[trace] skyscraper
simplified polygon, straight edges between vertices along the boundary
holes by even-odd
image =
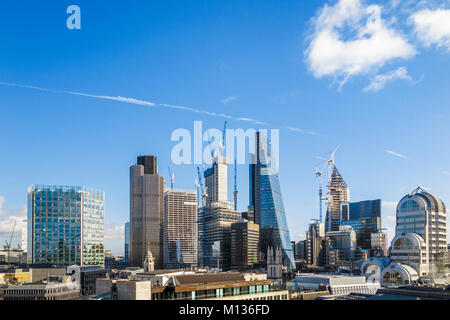
[[[325,225],[318,220],[313,220],[310,224],[309,229],[307,233],[305,242],[306,246],[306,254],[305,259],[308,265],[321,266],[323,262],[322,241],[325,236]]]
[[[380,232],[382,228],[381,219],[381,199],[350,203],[341,203],[341,224],[349,225],[355,230],[357,238],[357,246],[370,251],[370,256],[375,256],[383,250],[374,250],[372,243],[373,233],[378,235],[377,241],[380,242]]]
[[[34,185],[28,188],[28,243],[27,258],[29,263],[40,264],[54,264],[58,266],[81,265],[95,265],[104,266],[104,208],[105,196],[104,192],[83,187],[65,186]]]
[[[197,266],[198,247],[197,216],[197,211],[196,192],[190,192],[179,190],[166,190],[164,197],[164,264],[166,268],[173,268]]]
[[[278,176],[274,169],[277,165],[273,156],[272,158],[272,146],[266,135],[261,132],[256,132],[256,155],[252,155],[254,163],[250,165],[250,210],[254,210],[255,223],[259,224],[260,228],[260,250],[262,262],[266,261],[268,247],[277,248],[281,248],[283,260],[283,265],[288,267],[291,270],[295,268],[295,263],[286,217]]]
[[[327,210],[325,224],[325,231],[338,231],[341,219],[340,212],[341,214],[341,204],[350,202],[350,196],[349,189],[341,175],[335,165],[333,169],[329,186]]]
[[[213,161],[213,166],[204,172],[206,192],[207,196],[205,206],[199,210],[199,227],[198,231],[199,237],[199,255],[200,265],[213,268],[218,267],[224,270],[229,270],[231,267],[231,224],[238,221],[241,217],[241,213],[233,210],[232,203],[227,200],[227,158],[220,156],[216,156]]]
[[[126,222],[124,226],[124,257],[125,261],[129,262],[130,260],[129,252],[130,242],[130,223],[128,222]]]
[[[207,193],[206,204],[207,207],[211,205],[211,203],[219,201],[228,201],[228,194],[227,173],[228,167],[227,158],[220,156],[216,156],[213,161],[212,167],[208,169],[204,172],[206,192]]]
[[[246,269],[251,268],[258,263],[259,243],[259,227],[258,225],[243,219],[231,225],[231,265],[232,269]]]
[[[130,266],[142,267],[147,251],[150,250],[155,260],[155,268],[163,268],[163,255],[164,251],[163,246],[164,195],[164,178],[157,173],[157,161],[155,156],[140,156],[138,159],[138,164],[130,167]]]

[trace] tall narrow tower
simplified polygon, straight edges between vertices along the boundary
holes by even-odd
[[[130,167],[130,266],[142,267],[147,251],[147,243],[149,243],[148,249],[152,252],[155,262],[155,268],[163,268],[163,230],[164,208],[164,178],[157,173],[157,164],[155,156],[140,156],[137,160],[137,164]]]

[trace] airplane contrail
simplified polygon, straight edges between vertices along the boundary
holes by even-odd
[[[29,85],[5,82],[0,81],[0,85],[14,87],[36,90],[46,92],[78,96],[121,102],[138,105],[152,107],[161,107],[171,109],[182,110],[214,117],[219,117],[232,120],[250,122],[259,125],[264,125],[269,126],[269,124],[265,122],[250,118],[241,117],[237,117],[221,113],[212,112],[204,110],[188,107],[169,104],[157,103],[133,98],[117,96],[98,95],[79,92],[45,88]],[[286,126],[284,128],[294,132],[309,135],[319,136],[319,134],[315,132],[294,127]]]

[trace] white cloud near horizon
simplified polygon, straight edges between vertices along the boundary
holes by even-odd
[[[46,92],[78,96],[87,97],[97,99],[114,101],[150,107],[159,107],[186,111],[205,115],[213,117],[218,117],[238,121],[249,122],[258,125],[262,125],[269,126],[270,124],[259,120],[245,117],[238,117],[225,114],[219,113],[188,107],[161,103],[156,103],[148,101],[127,97],[115,96],[97,95],[78,92],[63,90],[50,89],[34,86],[6,82],[0,81],[0,85],[29,89]],[[303,129],[285,126],[285,128],[291,131],[309,135],[319,135],[313,131],[303,130]]]
[[[414,30],[419,40],[427,47],[435,45],[438,48],[443,48],[450,53],[450,10],[440,9],[433,10],[427,9],[416,12],[411,15],[410,19],[414,25]]]
[[[3,215],[4,212],[3,207],[3,206],[5,199],[3,196],[0,196],[0,216]]]
[[[398,204],[398,202],[394,201],[382,201],[382,207],[385,208],[392,209],[396,209],[396,208]]]
[[[10,237],[13,230],[14,230],[14,238],[20,237],[21,235],[22,228],[26,226],[26,224],[24,221],[27,217],[27,212],[26,205],[23,205],[19,210],[8,214],[8,212],[0,217],[0,237]],[[15,230],[14,225],[16,221]]]
[[[380,74],[375,76],[367,87],[363,89],[363,91],[368,92],[370,91],[377,92],[384,88],[388,82],[391,82],[398,79],[405,80],[411,82],[413,81],[408,72],[406,68],[407,67],[401,67],[396,70],[394,70],[384,74]]]
[[[105,228],[104,235],[104,239],[107,240],[123,240],[124,238],[124,223],[106,223]]]
[[[410,59],[417,54],[416,50],[399,31],[385,21],[381,15],[382,7],[377,5],[367,5],[361,0],[340,0],[333,6],[325,5],[312,20],[314,30],[308,47],[305,52],[306,60],[310,70],[316,78],[331,77],[339,84],[339,89],[353,76],[377,73],[378,69],[393,61]]]
[[[391,150],[386,150],[386,153],[390,154],[396,157],[404,159],[410,159],[404,155],[401,154],[393,151]]]

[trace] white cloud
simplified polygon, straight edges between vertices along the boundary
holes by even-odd
[[[382,207],[385,208],[392,209],[396,209],[398,204],[398,202],[394,201],[383,201],[382,203]]]
[[[391,150],[386,150],[387,153],[400,158],[407,159],[409,158],[399,153],[395,152]]]
[[[433,10],[426,9],[414,13],[410,18],[413,23],[416,34],[420,41],[427,47],[434,45],[440,48],[444,48],[448,51],[450,51],[450,10],[439,9]]]
[[[27,217],[27,213],[26,206],[23,206],[20,210],[3,216],[0,221],[0,236],[5,237],[10,237],[13,230],[14,229],[14,238],[20,236],[22,228],[26,225],[24,221]],[[16,221],[15,230],[14,225]]]
[[[222,100],[221,100],[224,105],[225,103],[225,105],[237,99],[237,97],[235,96],[230,96],[226,98]]]
[[[443,174],[446,175],[450,176],[450,171],[442,171]]]
[[[376,92],[379,91],[385,87],[387,83],[395,80],[400,79],[410,81],[412,81],[412,79],[409,75],[407,71],[406,67],[401,67],[396,70],[388,72],[388,73],[377,75],[365,89],[364,87],[364,91],[372,91]]]
[[[265,122],[255,119],[244,117],[233,116],[221,113],[211,112],[206,110],[196,109],[194,108],[176,105],[160,103],[155,103],[143,100],[132,98],[98,95],[89,94],[71,91],[51,89],[27,85],[5,82],[0,81],[0,85],[23,88],[47,92],[63,94],[86,97],[105,100],[115,101],[132,104],[151,107],[159,107],[178,110],[181,110],[209,116],[223,118],[238,121],[243,121],[252,123],[256,125],[274,126]],[[300,129],[298,130],[292,130],[300,133],[312,135],[317,135],[317,133]]]
[[[106,223],[104,236],[105,240],[125,239],[124,238],[124,223]]]
[[[3,196],[0,196],[0,216],[3,215],[4,212],[3,207],[3,206],[5,199]]]
[[[314,30],[311,41],[305,53],[310,70],[317,79],[327,76],[333,77],[342,87],[352,76],[368,74],[374,72],[391,61],[401,59],[408,59],[416,55],[416,50],[404,37],[399,31],[388,25],[386,21],[382,19],[381,14],[382,7],[377,5],[366,6],[362,0],[339,0],[337,4],[333,6],[326,5],[320,10],[318,15],[313,21]]]

